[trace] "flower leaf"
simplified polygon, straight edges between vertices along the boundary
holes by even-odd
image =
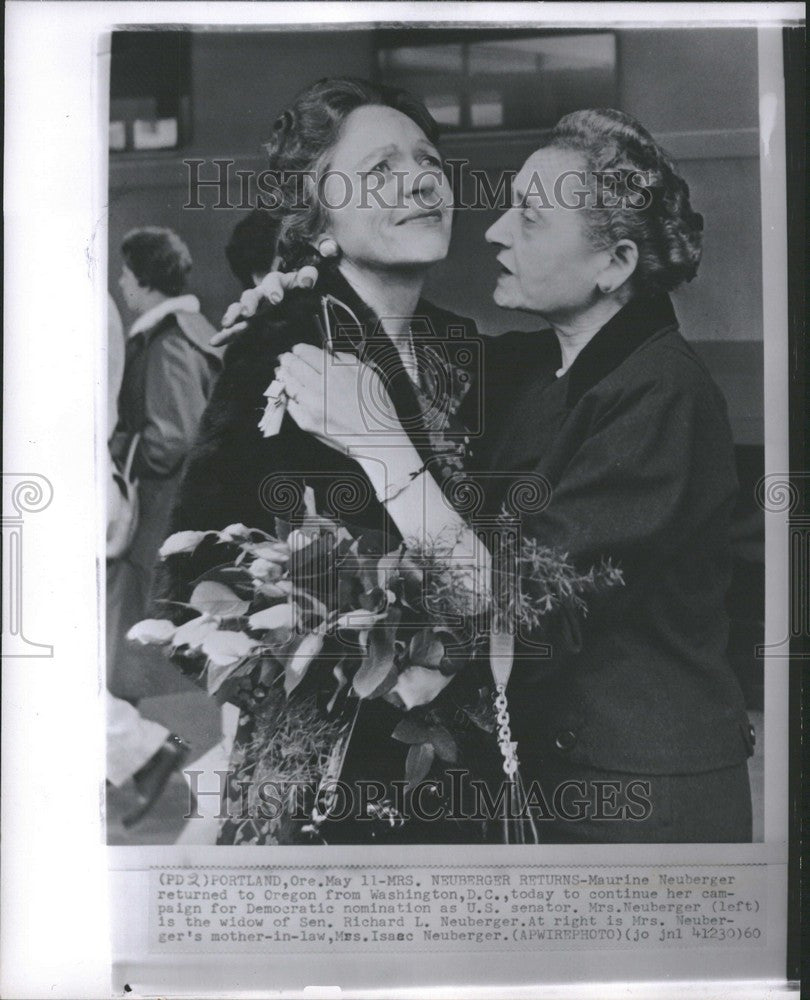
[[[423,628],[412,637],[409,650],[409,659],[412,664],[432,668],[438,668],[445,654],[444,643],[428,628]]]
[[[397,587],[402,602],[413,609],[418,609],[423,603],[425,592],[424,570],[419,567],[409,558],[404,556],[400,559],[397,569]]]
[[[394,626],[390,624],[374,626],[369,633],[367,651],[362,664],[352,680],[354,689],[360,698],[376,697],[390,689],[396,680],[396,667],[394,657]]]
[[[291,530],[286,540],[286,542],[292,554],[311,545],[315,539],[315,535],[310,534],[298,528]]]
[[[206,684],[208,695],[215,695],[227,681],[244,674],[252,670],[256,662],[254,658],[243,658],[227,664],[216,664],[210,660],[206,669]],[[220,633],[233,635],[237,633]]]
[[[396,680],[396,668],[392,661],[387,667],[384,662],[372,663],[368,653],[353,678],[353,688],[358,697],[368,699],[380,696],[392,688]]]
[[[430,728],[420,719],[409,713],[397,725],[391,734],[392,738],[404,743],[413,744],[428,742],[430,739]]]
[[[429,743],[413,744],[407,753],[405,771],[408,787],[412,788],[425,779],[433,762],[435,754],[433,746]]]
[[[462,704],[461,709],[470,720],[480,729],[491,734],[496,728],[495,715],[491,699],[490,691],[485,687],[478,689],[476,701],[466,704]]]
[[[241,599],[228,587],[216,581],[203,581],[196,586],[189,600],[190,604],[202,613],[226,617],[243,615],[249,607],[249,602]]]
[[[370,591],[365,591],[359,595],[358,602],[362,608],[373,613],[378,613],[384,610],[388,602],[386,591],[378,587],[373,587]]]
[[[438,666],[439,671],[447,675],[453,675],[459,672],[467,666],[475,653],[475,642],[464,636],[458,636],[449,630],[442,627],[437,634],[444,646],[444,654]]]
[[[290,547],[285,543],[267,541],[244,546],[244,549],[252,554],[258,559],[262,559],[267,561],[284,565],[288,563],[290,555]]]
[[[251,578],[260,581],[271,581],[279,579],[283,573],[283,569],[280,563],[262,558],[257,558],[247,567]]]
[[[444,726],[438,725],[434,725],[429,728],[429,739],[438,757],[442,760],[449,763],[455,763],[458,759],[458,747],[452,735]]]
[[[208,531],[181,531],[173,534],[164,541],[158,552],[160,559],[165,559],[169,556],[182,553],[192,553],[206,537],[217,533]]]
[[[196,618],[192,619],[179,627],[174,634],[172,641],[173,650],[188,646],[189,651],[195,651],[200,649],[206,637],[211,633],[217,630],[218,624],[208,615],[204,614]]]
[[[218,532],[219,539],[224,542],[236,542],[250,538],[251,533],[251,529],[247,528],[244,524],[239,523],[235,523]]]
[[[249,654],[256,647],[256,643],[243,633],[231,631],[217,631],[206,636],[201,645],[201,649],[214,667],[225,667],[235,664]]]
[[[286,598],[292,593],[293,589],[292,581],[287,580],[268,581],[260,584],[257,589],[257,593],[262,596],[271,599]]]
[[[285,651],[284,655],[285,665],[284,689],[287,696],[293,691],[303,679],[311,663],[320,652],[323,646],[324,637],[321,631],[315,631],[304,636],[293,651]]]
[[[432,701],[452,679],[436,670],[419,666],[411,666],[399,674],[396,685],[393,690],[401,699],[407,709],[426,704]]]
[[[232,563],[224,563],[213,567],[203,573],[192,582],[196,585],[205,581],[213,581],[224,584],[234,590],[237,596],[243,599],[249,599],[253,593],[253,579],[245,569]]]
[[[273,632],[273,639],[277,642],[286,642],[289,638],[297,620],[296,607],[285,601],[248,616],[248,624],[251,630]]]

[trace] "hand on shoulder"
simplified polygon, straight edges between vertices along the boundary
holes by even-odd
[[[270,271],[256,287],[245,291],[238,302],[230,305],[223,316],[222,321],[223,329],[214,335],[211,340],[212,346],[219,346],[227,343],[237,334],[246,329],[249,321],[261,306],[268,304],[274,306],[281,304],[287,290],[299,288],[304,289],[313,287],[318,277],[318,270],[312,266],[305,266],[299,270],[291,272]]]

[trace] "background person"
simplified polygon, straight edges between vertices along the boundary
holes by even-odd
[[[277,248],[280,226],[280,222],[269,210],[257,208],[236,223],[225,249],[225,254],[231,270],[244,289],[249,289],[259,284],[263,277],[275,267],[278,261]]]
[[[158,722],[144,717],[130,702],[115,697],[106,690],[106,779],[118,789],[134,778],[138,798],[136,806],[122,819],[126,827],[138,821],[158,798],[172,772],[181,765],[189,749],[180,738]],[[107,359],[108,363],[107,394],[107,428],[110,435],[117,422],[117,402],[124,371],[125,339],[122,321],[112,296],[108,294],[107,333]],[[108,477],[108,488],[115,488]],[[111,464],[112,460],[108,450],[107,454]]]
[[[194,295],[183,294],[192,261],[187,247],[172,230],[148,227],[130,231],[122,242],[123,264],[119,285],[127,306],[136,318],[128,333],[122,383],[118,401],[118,419],[109,446],[114,462],[122,466],[134,435],[140,434],[133,467],[139,482],[139,517],[136,535],[127,555],[108,564],[107,646],[108,686],[112,694],[132,702],[166,690],[165,663],[146,648],[135,648],[125,640],[128,629],[147,615],[158,548],[168,533],[168,521],[182,467],[196,435],[198,424],[221,366],[218,351],[209,344],[214,329],[199,312],[199,302]]]

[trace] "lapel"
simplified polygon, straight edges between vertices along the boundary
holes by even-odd
[[[585,394],[617,368],[636,350],[655,334],[667,328],[677,326],[677,321],[669,296],[663,294],[634,298],[603,326],[579,354],[565,375],[558,379],[554,375],[561,362],[561,355],[556,335],[551,330],[538,333],[538,349],[543,352],[542,362],[536,375],[508,414],[497,435],[497,443],[491,455],[491,463],[495,469],[513,465],[518,470],[537,463],[539,456],[545,455],[563,423]]]
[[[666,328],[677,326],[677,319],[669,297],[666,293],[637,296],[629,302],[599,330],[578,355],[568,371],[568,388],[566,404],[569,409],[573,409],[585,393],[612,372],[631,354],[654,334]]]
[[[334,350],[354,353],[363,361],[374,365],[380,372],[398,416],[420,454],[426,460],[431,454],[431,427],[426,424],[424,403],[403,365],[397,348],[386,332],[378,316],[366,305],[336,268],[325,269],[314,291],[329,297],[328,318]],[[429,374],[436,382],[432,396],[449,393],[449,404],[453,415],[470,386],[469,379],[459,378],[458,369],[446,355],[445,348],[447,315],[424,299],[419,299],[413,323],[414,349],[420,370]],[[320,315],[318,322],[326,341],[326,317]]]

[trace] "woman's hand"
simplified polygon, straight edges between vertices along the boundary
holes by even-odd
[[[278,271],[270,271],[255,288],[247,289],[242,295],[239,302],[230,305],[223,316],[222,321],[223,329],[211,337],[211,345],[218,346],[224,344],[247,326],[247,320],[253,316],[262,302],[267,301],[276,306],[283,300],[286,289],[313,287],[318,277],[317,268],[308,265],[297,271],[287,273]]]
[[[485,606],[490,592],[491,560],[484,543],[466,524],[445,498],[401,424],[385,386],[377,371],[350,354],[329,352],[310,345],[297,344],[291,352],[282,354],[275,374],[288,396],[287,411],[297,425],[329,446],[356,459],[396,525],[403,538],[422,542],[433,540],[449,545],[452,564],[475,607]]]
[[[362,445],[376,449],[406,438],[387,390],[378,372],[351,354],[333,353],[305,344],[298,344],[289,352],[281,355],[276,377],[283,384],[288,398],[287,411],[299,426],[335,449],[359,457],[358,448]]]

